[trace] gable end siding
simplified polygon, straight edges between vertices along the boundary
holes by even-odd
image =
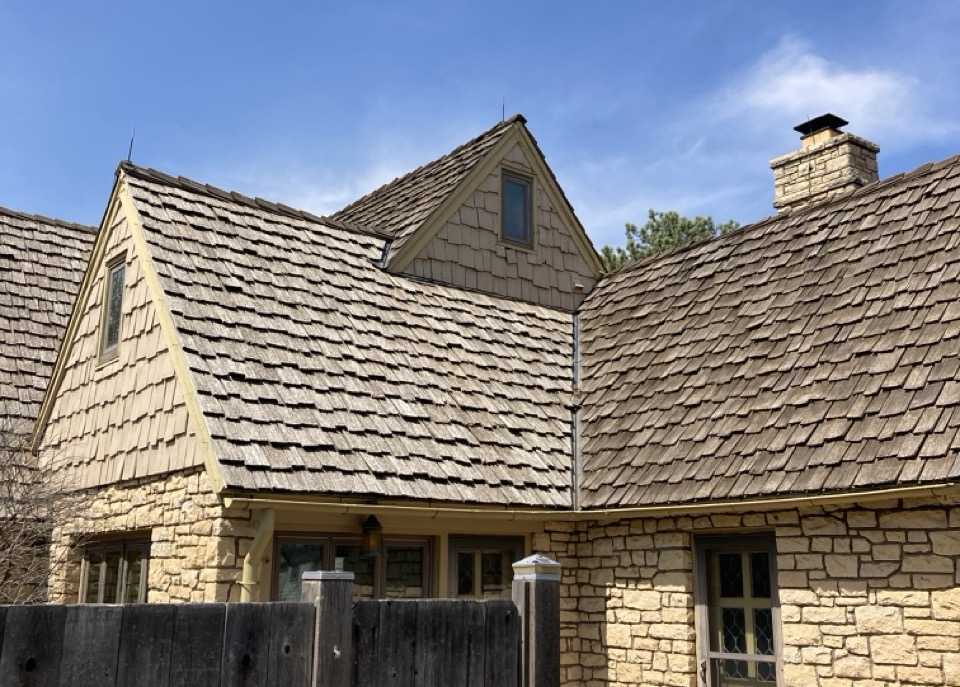
[[[79,319],[67,352],[63,377],[47,424],[41,449],[43,455],[72,471],[71,482],[78,487],[89,487],[165,473],[198,465],[203,461],[188,421],[188,412],[175,377],[175,372],[125,216],[120,211],[107,224],[108,237],[103,256],[106,261],[125,255],[126,283],[123,294],[120,339],[116,360],[103,361],[100,352],[100,337],[106,281],[104,264],[96,265],[87,298],[80,305]]]
[[[519,145],[514,145],[504,157],[502,165],[498,165],[448,218],[436,235],[404,271],[411,275],[567,310],[574,310],[596,282],[593,271],[578,249],[561,215],[555,208],[545,187]],[[534,245],[532,250],[513,247],[500,241],[501,211],[501,168],[522,172],[534,178]]]

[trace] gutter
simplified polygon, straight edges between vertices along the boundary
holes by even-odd
[[[272,541],[275,523],[275,509],[266,507],[261,513],[259,527],[250,548],[244,557],[241,583],[241,602],[248,602],[253,601],[255,588],[259,586],[261,561],[268,544]]]
[[[419,515],[432,519],[444,516],[482,516],[500,520],[517,521],[528,520],[537,521],[562,519],[572,513],[568,510],[544,509],[522,509],[413,505],[373,504],[314,501],[302,499],[289,499],[281,497],[235,496],[228,496],[223,499],[226,508],[234,507],[270,510],[281,508],[301,508],[319,512],[344,515],[351,514],[386,514]]]
[[[767,511],[802,506],[822,506],[852,502],[860,503],[893,498],[910,498],[933,497],[949,495],[958,489],[958,482],[944,482],[930,485],[869,490],[860,492],[745,500],[731,500],[679,505],[657,505],[634,507],[576,510],[487,508],[447,506],[372,504],[315,501],[277,497],[241,496],[229,496],[224,499],[225,507],[265,508],[260,530],[244,562],[244,580],[241,584],[247,584],[247,564],[255,552],[266,517],[270,517],[270,532],[273,527],[273,510],[279,508],[301,508],[325,513],[344,514],[368,514],[389,513],[403,515],[417,515],[433,519],[445,516],[479,516],[506,521],[540,521],[579,522],[595,520],[613,520],[638,517],[673,517],[683,515],[761,510]],[[269,534],[261,546],[266,546]]]

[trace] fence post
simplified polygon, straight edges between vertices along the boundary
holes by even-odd
[[[560,687],[560,611],[559,607],[560,589],[560,564],[541,554],[534,554],[513,564],[514,574],[512,593],[514,602],[519,610],[521,630],[520,687]]]
[[[314,603],[316,607],[312,679],[311,687],[351,687],[353,660],[352,615],[352,596],[354,577],[352,572],[315,571],[303,573],[301,601]]]

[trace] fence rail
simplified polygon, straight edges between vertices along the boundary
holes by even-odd
[[[277,603],[0,606],[0,687],[244,687],[248,686],[319,687],[448,687],[557,687],[559,683],[559,573],[544,580],[520,565],[515,563],[514,600],[478,601],[435,600],[350,602],[353,582],[351,573],[321,573],[304,577],[304,603]]]

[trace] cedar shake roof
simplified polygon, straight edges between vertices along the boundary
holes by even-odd
[[[379,268],[385,239],[332,220],[326,220],[123,163],[122,167],[179,335],[228,489],[300,492],[357,497],[412,498],[479,504],[570,507],[570,395],[573,327],[570,313],[391,274]]]
[[[332,215],[334,219],[374,228],[388,233],[394,237],[392,250],[396,251],[430,216],[496,144],[514,123],[523,124],[526,120],[518,114],[496,125],[482,134],[447,154],[380,187]]]
[[[96,235],[96,228],[0,208],[0,414],[1,422],[12,422],[14,431],[30,433],[39,410]]]
[[[960,156],[867,187],[847,196],[769,219],[717,239],[635,264],[606,278],[586,300],[581,313],[584,395],[581,444],[584,452],[583,501],[585,508],[684,503],[858,490],[960,480]]]

